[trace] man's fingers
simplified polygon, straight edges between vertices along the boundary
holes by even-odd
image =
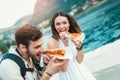
[[[67,62],[64,60],[60,60],[59,62],[58,58],[54,57],[50,60],[49,64],[54,64],[56,66],[61,66],[65,64]]]
[[[49,62],[51,58],[49,55],[44,55],[44,61],[45,63],[49,63]]]
[[[50,63],[55,63],[56,57],[53,56],[50,61],[49,63],[52,64]]]
[[[66,61],[64,60],[57,62],[56,65],[57,66],[59,67],[64,65],[65,63],[66,65]]]
[[[45,58],[49,60],[51,59],[51,56],[48,55],[44,55]]]

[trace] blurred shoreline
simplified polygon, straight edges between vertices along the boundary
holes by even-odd
[[[119,55],[120,51],[120,48],[119,50],[120,46],[119,43],[120,45],[120,39],[118,40],[117,40],[114,42],[110,43],[98,48],[93,51],[92,51],[85,53],[84,63],[85,63],[92,73],[96,73],[105,69],[107,69],[114,66],[120,65],[120,57],[119,59],[120,53]]]

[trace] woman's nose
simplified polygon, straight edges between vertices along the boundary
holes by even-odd
[[[63,28],[64,26],[65,25],[61,24],[60,27]]]
[[[60,25],[62,26],[59,28],[64,29],[64,25]]]

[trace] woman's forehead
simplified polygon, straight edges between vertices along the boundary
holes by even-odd
[[[55,22],[67,21],[66,20],[68,21],[67,17],[62,16],[58,16],[55,18]]]

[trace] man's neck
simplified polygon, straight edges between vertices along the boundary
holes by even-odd
[[[16,48],[16,52],[25,60],[28,64],[31,63],[30,58],[27,54],[21,52],[20,50]]]

